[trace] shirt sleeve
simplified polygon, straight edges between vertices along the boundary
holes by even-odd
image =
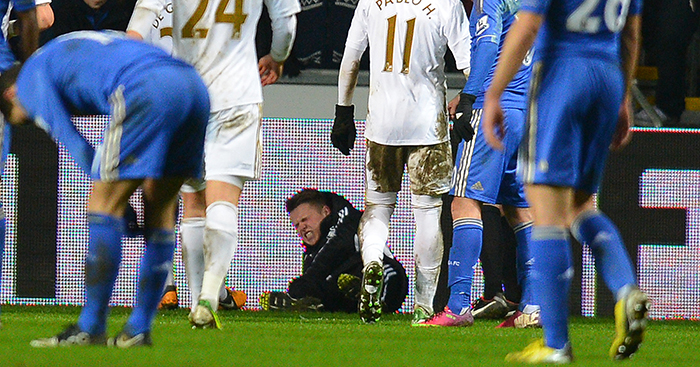
[[[368,9],[369,0],[360,0],[354,14],[348,33],[345,46],[363,52],[367,48],[368,44],[369,14],[369,7]]]
[[[460,1],[452,0],[451,3],[450,21],[449,19],[446,24],[446,35],[448,40],[448,44],[455,58],[457,69],[464,70],[470,68],[471,52],[471,37],[469,33],[469,22],[464,7]]]
[[[266,6],[271,20],[273,21],[276,19],[287,17],[298,13],[302,10],[298,1],[299,0],[264,0],[265,6]]]
[[[150,34],[153,23],[163,9],[165,9],[166,4],[166,0],[138,0],[135,6],[128,25],[127,27],[127,31],[135,31],[145,38]]]
[[[472,10],[472,17],[477,22],[474,26],[473,45],[472,65],[471,72],[463,91],[465,93],[476,95],[482,87],[498,55],[498,49],[502,32],[502,9],[500,1],[489,0],[485,0],[481,3],[481,7],[474,6]]]
[[[641,15],[642,9],[642,0],[631,0],[628,11],[628,15],[634,16],[635,15]],[[698,11],[696,8],[696,12]]]
[[[72,121],[70,112],[63,102],[57,87],[53,85],[48,77],[39,72],[35,72],[22,70],[17,81],[18,99],[38,127],[44,130],[54,139],[62,143],[67,149],[77,164],[86,174],[90,176],[95,155],[95,150],[78,131]]]
[[[24,12],[35,8],[36,4],[34,0],[12,0],[12,4],[15,11]]]
[[[548,10],[552,0],[522,0],[522,4],[520,10],[526,11],[538,14],[544,15]]]

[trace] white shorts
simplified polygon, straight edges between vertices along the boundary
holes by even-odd
[[[260,177],[262,164],[261,160],[262,156],[262,103],[237,106],[228,109],[212,112],[207,127],[205,143],[205,179],[230,182],[236,178],[240,178],[244,181],[250,179],[256,179]]]

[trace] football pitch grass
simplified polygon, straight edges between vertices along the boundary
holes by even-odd
[[[154,346],[121,350],[98,346],[39,349],[29,347],[30,340],[58,334],[68,324],[77,321],[79,308],[64,306],[3,306],[0,316],[3,326],[0,330],[0,366],[138,366],[159,367],[196,366],[200,367],[221,366],[446,366],[454,367],[517,365],[504,362],[506,353],[520,349],[543,335],[541,330],[496,329],[497,321],[477,320],[474,326],[466,328],[428,328],[410,327],[411,315],[397,314],[386,315],[376,324],[364,325],[355,314],[245,311],[219,312],[223,326],[223,330],[191,330],[187,320],[187,310],[159,311],[152,334]],[[579,318],[571,319],[571,336],[576,366],[700,366],[700,323],[696,321],[651,321],[647,330],[645,341],[639,352],[629,361],[611,361],[607,353],[613,334],[613,320],[609,318]],[[131,309],[118,307],[112,309],[108,328],[110,337],[119,332]]]

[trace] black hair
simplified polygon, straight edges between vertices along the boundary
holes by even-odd
[[[289,214],[292,211],[302,204],[307,203],[316,206],[320,209],[324,206],[330,206],[329,200],[325,194],[315,189],[309,188],[304,188],[286,200],[286,209]]]
[[[13,107],[12,102],[5,99],[4,94],[11,86],[15,84],[22,66],[23,65],[19,63],[15,63],[12,67],[5,71],[0,74],[0,111],[4,116],[9,117]]]

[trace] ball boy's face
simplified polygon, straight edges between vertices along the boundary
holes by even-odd
[[[304,244],[308,246],[315,246],[319,242],[321,235],[321,223],[330,213],[330,208],[327,206],[320,207],[316,205],[307,203],[302,203],[289,213],[290,219],[299,236]]]

